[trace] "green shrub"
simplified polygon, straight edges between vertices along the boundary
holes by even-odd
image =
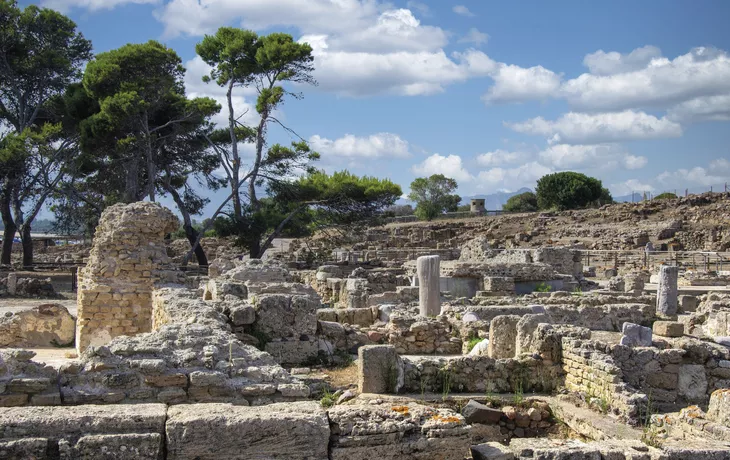
[[[610,198],[610,193],[602,185],[601,181],[580,173],[567,171],[547,175],[538,180],[536,190],[537,201],[539,209],[552,209],[563,210],[584,208],[590,205]]]
[[[678,198],[676,194],[671,192],[664,192],[654,197],[655,200],[663,200],[676,199]]]
[[[538,210],[538,203],[536,194],[532,192],[526,192],[510,197],[503,207],[503,211],[514,212],[533,212]]]
[[[471,351],[475,346],[483,340],[484,339],[482,339],[478,337],[473,337],[468,340],[467,345],[467,353]]]

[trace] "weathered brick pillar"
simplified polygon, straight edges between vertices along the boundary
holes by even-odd
[[[112,338],[123,335],[131,335],[152,331],[152,292],[155,284],[170,266],[163,239],[165,235],[177,229],[179,223],[173,212],[155,203],[139,202],[130,204],[117,204],[106,209],[100,218],[87,265],[80,271],[77,299],[78,308],[76,334],[76,348],[80,353],[90,346],[100,346],[109,342]]]
[[[674,266],[661,266],[659,274],[659,279],[656,309],[657,315],[664,317],[671,317],[677,314],[678,304],[678,267]]]

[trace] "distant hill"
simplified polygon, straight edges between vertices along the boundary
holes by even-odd
[[[487,210],[501,210],[503,206],[507,201],[511,197],[519,194],[533,191],[530,189],[524,187],[514,192],[498,192],[491,194],[484,195],[464,196],[462,198],[461,205],[469,204],[471,199],[485,199],[485,206]]]
[[[36,219],[32,224],[32,232],[34,233],[53,232],[54,221],[47,219]],[[4,224],[0,220],[0,231],[4,229]]]

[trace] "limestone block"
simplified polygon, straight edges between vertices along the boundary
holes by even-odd
[[[233,460],[264,459],[280,459],[327,460],[330,429],[326,414],[317,402],[292,402],[253,407],[224,404],[204,404],[175,406],[169,409],[166,430],[168,460],[185,460],[195,458],[202,460],[228,459]]]
[[[73,344],[75,335],[75,320],[64,306],[57,304],[44,304],[33,308],[0,317],[0,347],[49,347]]]
[[[25,437],[45,437],[57,439],[66,438],[78,439],[82,435],[110,434],[153,433],[163,433],[167,410],[164,404],[132,404],[128,405],[94,405],[72,406],[5,408],[0,412],[0,424],[3,428],[2,439],[9,439]]]
[[[226,277],[232,280],[257,283],[261,282],[266,283],[273,283],[290,281],[290,276],[288,271],[280,266],[263,262],[257,259],[251,259],[245,263],[234,268],[225,273]]]
[[[422,316],[437,316],[441,313],[440,298],[440,256],[422,256],[417,259],[417,274],[419,282],[419,311]]]
[[[539,324],[552,322],[550,318],[547,314],[529,314],[522,316],[517,324],[517,334],[515,355],[518,356],[524,353],[529,353],[532,348],[532,343],[534,338],[534,334]]]
[[[721,424],[726,426],[730,426],[730,390],[726,389],[720,389],[722,390],[717,390],[712,393],[707,413],[707,418]]]
[[[382,404],[352,405],[336,405],[328,411],[332,432],[330,452],[330,460],[403,460],[407,459],[420,460],[434,459],[445,460],[462,460],[467,453],[471,442],[471,429],[462,416],[448,409],[440,409],[420,404],[396,405],[387,402]]]
[[[678,322],[666,321],[655,321],[652,326],[653,333],[660,336],[669,337],[680,337],[684,335],[684,324]]]
[[[252,305],[238,305],[231,308],[229,316],[234,326],[240,326],[252,324],[256,321],[256,311]]]
[[[514,293],[515,287],[514,278],[508,277],[498,277],[488,276],[484,278],[484,291],[499,292]]]
[[[517,325],[521,318],[519,315],[502,315],[494,318],[490,323],[488,353],[491,358],[496,359],[514,358],[516,353],[517,345]]]
[[[623,335],[619,344],[631,347],[650,347],[652,344],[652,329],[632,323],[626,322],[623,324],[622,331]]]
[[[515,458],[514,454],[509,449],[509,448],[497,442],[491,442],[487,443],[471,446],[471,451],[473,460],[514,460]]]
[[[678,308],[681,313],[691,313],[696,311],[699,304],[697,297],[692,295],[680,295],[678,298]]]
[[[358,353],[359,357],[358,362],[358,389],[360,393],[391,393],[396,392],[399,386],[399,381],[402,377],[402,372],[397,353],[395,347],[388,345],[367,345],[359,348]]]
[[[47,438],[35,437],[28,437],[28,438],[9,440],[4,440],[0,441],[0,454],[3,459],[12,460],[16,460],[35,459],[44,460],[48,458],[47,453],[49,441]]]
[[[161,457],[163,450],[162,442],[163,440],[162,433],[147,433],[145,434],[128,434],[96,435],[84,436],[72,447],[61,452],[60,460],[157,460]]]
[[[688,364],[680,366],[679,370],[678,387],[678,395],[687,401],[692,402],[703,402],[707,400],[707,392],[708,384],[704,365],[699,365]]]
[[[318,341],[314,339],[314,334],[311,339],[307,340],[274,341],[266,343],[265,347],[265,351],[271,355],[277,363],[287,365],[298,365],[306,362],[317,356],[319,348]]]
[[[319,303],[307,297],[279,295],[268,295],[260,298],[254,306],[256,313],[255,328],[271,338],[281,338],[294,337],[298,339],[302,335],[315,336],[317,324],[316,311]]]

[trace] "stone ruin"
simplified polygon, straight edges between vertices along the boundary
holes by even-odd
[[[155,203],[111,206],[100,220],[87,266],[79,274],[78,313],[75,336],[79,356],[55,367],[34,361],[34,350],[0,348],[0,458],[214,459],[537,459],[730,459],[730,294],[682,294],[677,282],[683,273],[675,267],[661,268],[656,284],[642,270],[600,281],[586,279],[580,256],[574,248],[494,249],[486,238],[477,238],[458,248],[444,247],[396,265],[331,262],[313,269],[264,261],[219,257],[213,261],[207,277],[187,276],[175,269],[162,240],[177,224],[173,214]],[[29,347],[70,344],[74,331],[58,306],[45,305],[0,320],[0,336],[14,337],[4,346]],[[356,355],[356,380],[349,389],[328,393],[329,383],[317,375],[324,365],[346,365]]]

